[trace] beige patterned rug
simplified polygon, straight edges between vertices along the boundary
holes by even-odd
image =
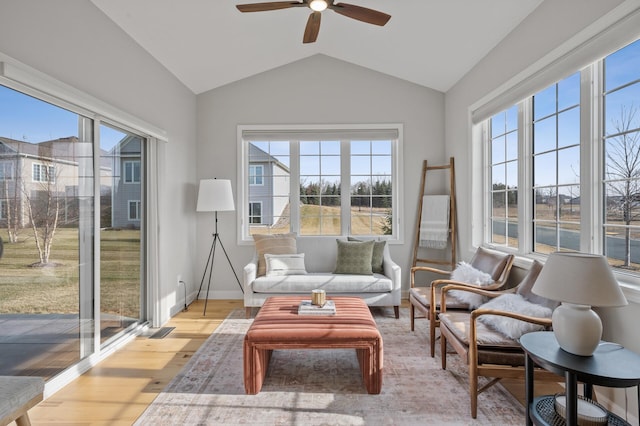
[[[410,332],[408,310],[403,308],[399,321],[394,318],[392,310],[374,309],[374,314],[383,338],[384,350],[384,369],[382,393],[378,395],[366,394],[354,350],[312,350],[274,351],[269,371],[261,392],[256,395],[245,395],[243,383],[242,343],[244,334],[252,321],[245,319],[243,310],[233,311],[201,347],[185,367],[157,397],[137,421],[136,425],[235,425],[239,424],[262,425],[459,425],[472,424],[505,425],[525,423],[524,409],[519,402],[498,384],[480,395],[477,421],[470,418],[467,371],[456,355],[448,356],[447,370],[441,370],[439,353],[434,359],[428,356],[427,324],[423,321],[418,323],[416,332]]]

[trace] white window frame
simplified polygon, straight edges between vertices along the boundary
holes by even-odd
[[[125,184],[141,184],[141,175],[142,171],[141,166],[141,160],[123,160],[123,180]],[[131,179],[127,178],[128,174],[127,172],[128,168],[131,168],[130,173],[131,171]],[[138,168],[138,175],[136,181],[136,176],[135,171],[136,165]]]
[[[249,185],[254,186],[264,186],[264,165],[250,164],[249,167]]]
[[[581,137],[580,171],[581,207],[580,251],[596,253],[603,253],[603,238],[602,143],[602,92],[599,87],[602,70],[601,59],[640,38],[640,8],[626,1],[615,12],[602,19],[479,101],[469,107],[470,127],[470,146],[472,170],[470,180],[472,210],[467,220],[472,231],[471,239],[472,247],[485,246],[498,250],[516,254],[519,263],[525,266],[533,259],[545,260],[546,256],[532,253],[531,229],[532,223],[531,210],[532,196],[529,190],[520,191],[518,201],[520,246],[517,250],[487,244],[489,232],[487,218],[491,207],[488,196],[489,174],[487,167],[490,152],[486,142],[489,138],[488,120],[495,114],[515,104],[519,105],[519,127],[523,133],[520,137],[519,158],[523,159],[518,176],[519,188],[532,189],[531,174],[530,106],[527,101],[533,94],[559,81],[577,71],[581,71],[580,127]],[[640,272],[631,273],[615,268],[614,273],[629,299],[640,302]]]
[[[3,161],[0,161],[0,169],[2,172],[0,175],[0,180],[4,181],[5,180],[14,180],[14,161],[9,161],[11,160],[5,161],[7,160]],[[8,174],[7,172],[7,168],[9,172]]]
[[[45,183],[47,182],[51,183],[55,183],[56,179],[55,178],[55,166],[51,165],[47,165],[42,163],[38,163],[34,162],[32,165],[32,181],[35,182]],[[38,170],[36,179],[36,169]]]
[[[384,239],[391,244],[400,244],[404,243],[403,198],[403,174],[401,173],[403,157],[403,125],[398,123],[387,124],[317,125],[241,125],[237,126],[238,178],[238,206],[237,210],[238,236],[238,244],[243,245],[253,244],[253,239],[249,233],[248,214],[249,197],[248,190],[248,159],[249,143],[243,136],[244,132],[262,132],[278,134],[288,133],[295,134],[305,133],[312,134],[342,134],[347,141],[350,132],[381,132],[385,131],[397,133],[397,139],[392,144],[392,215],[393,219],[391,235],[374,235]],[[293,143],[290,151],[292,172],[290,182],[291,187],[290,196],[299,196],[299,171],[297,143]],[[342,236],[349,235],[350,218],[348,209],[342,209]],[[350,181],[349,166],[350,159],[343,155],[341,172],[346,181]],[[293,232],[298,232],[299,226],[299,216],[296,211],[292,211],[291,220]],[[345,206],[350,205],[350,194],[343,191],[341,205]],[[335,235],[329,236],[325,235],[315,236],[298,235],[299,238],[335,238]]]
[[[131,221],[140,221],[141,219],[141,200],[128,200],[127,207],[128,220]],[[131,214],[131,210],[132,204],[135,204],[136,216],[137,217],[132,217]]]
[[[260,213],[259,217],[260,221],[260,222],[257,223],[249,221],[249,224],[252,225],[262,224],[264,223],[263,218],[263,205],[262,201],[250,201],[249,203],[248,212],[248,216],[249,218],[254,217],[258,217],[257,215],[253,214],[251,214],[252,212],[251,204],[255,205],[255,204],[259,205]]]

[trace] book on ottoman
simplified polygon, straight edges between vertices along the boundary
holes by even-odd
[[[298,311],[299,315],[336,315],[336,309],[334,301],[328,299],[325,304],[321,306],[312,304],[311,300],[302,300],[299,306]]]

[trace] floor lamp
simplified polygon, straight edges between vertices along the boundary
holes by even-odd
[[[209,291],[211,285],[211,281],[216,248],[219,243],[240,287],[242,292],[243,290],[235,270],[223,245],[218,232],[218,211],[235,211],[232,189],[230,180],[222,179],[206,179],[200,181],[196,212],[215,212],[215,230],[211,247],[196,299],[198,299],[205,280],[208,274],[208,282],[203,315],[206,315],[206,311]]]

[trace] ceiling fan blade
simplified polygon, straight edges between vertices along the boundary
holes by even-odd
[[[244,4],[236,5],[237,9],[242,12],[255,12],[277,10],[295,7],[307,6],[305,2],[285,1],[281,1],[279,2],[270,2],[260,3]]]
[[[359,6],[343,3],[331,4],[327,7],[338,13],[347,17],[379,26],[384,26],[389,20],[391,16],[385,13]]]
[[[310,14],[308,19],[303,38],[303,43],[311,43],[315,42],[319,33],[321,18],[321,12],[314,12]]]

